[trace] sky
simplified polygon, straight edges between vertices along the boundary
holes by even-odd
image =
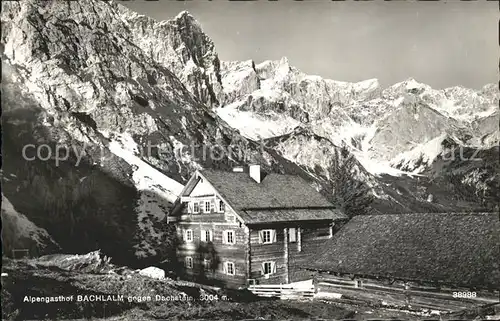
[[[274,60],[286,56],[291,64],[306,73],[336,80],[353,82],[374,78],[378,78],[382,86],[388,86],[411,77],[436,89],[458,85],[478,89],[488,83],[497,83],[499,55],[498,37],[499,17],[498,3],[494,1],[460,1],[456,0],[440,1],[347,1],[307,0],[253,1],[201,0],[181,1],[163,0],[150,2],[137,0],[121,3],[135,11],[159,20],[169,20],[185,9],[189,11],[201,24],[205,33],[214,41],[220,60],[253,60],[257,63],[270,59]]]

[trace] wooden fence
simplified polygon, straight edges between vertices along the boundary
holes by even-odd
[[[322,298],[329,297],[335,301],[352,304],[365,305],[384,306],[390,308],[401,308],[418,311],[423,310],[433,310],[442,313],[447,313],[469,309],[473,309],[481,305],[498,303],[498,292],[493,293],[482,291],[474,292],[474,297],[466,298],[455,298],[453,295],[454,289],[444,289],[436,287],[413,284],[409,285],[402,282],[395,282],[392,284],[386,284],[377,280],[365,279],[351,280],[347,278],[329,276],[327,277],[322,277],[317,284],[317,289],[316,298]]]
[[[287,284],[267,284],[265,285],[252,285],[248,287],[248,290],[258,296],[265,297],[278,297],[282,299],[296,300],[313,299],[315,292],[314,287],[298,287],[293,285]]]

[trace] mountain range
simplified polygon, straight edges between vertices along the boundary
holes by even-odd
[[[436,90],[411,78],[384,89],[375,78],[351,84],[301,72],[284,57],[278,61],[220,61],[215,45],[193,16],[185,11],[168,21],[158,21],[136,13],[113,1],[43,1],[2,2],[2,124],[3,128],[2,219],[10,223],[3,233],[11,242],[3,247],[4,254],[11,255],[13,249],[27,248],[35,255],[59,250],[76,253],[98,250],[126,263],[139,259],[144,265],[162,258],[162,245],[168,236],[162,227],[164,218],[183,186],[195,170],[205,167],[228,170],[235,165],[259,163],[268,171],[301,175],[333,201],[336,189],[331,173],[347,159],[351,159],[350,175],[344,190],[365,191],[373,197],[371,208],[374,213],[477,211],[498,210],[499,184],[499,92],[497,84],[488,84],[479,90],[457,87]]]

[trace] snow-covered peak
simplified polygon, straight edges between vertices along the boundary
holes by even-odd
[[[172,19],[171,20],[167,20],[166,23],[176,24],[181,26],[185,26],[188,25],[196,31],[202,33],[202,28],[201,24],[197,21],[195,17],[186,10],[185,10],[183,11],[182,11]]]
[[[377,78],[373,78],[371,79],[370,79],[358,82],[354,84],[354,86],[357,90],[358,91],[365,91],[374,90],[380,88],[380,84],[378,79]]]
[[[186,10],[184,10],[175,16],[174,20],[185,19],[190,19],[195,20],[195,18]]]
[[[278,64],[278,68],[281,68],[281,66],[288,68],[290,68],[290,66],[288,58],[285,56],[284,56],[279,60]]]
[[[420,95],[427,91],[432,90],[431,86],[426,85],[415,80],[415,79],[411,77],[403,81],[395,84],[389,87],[382,92],[382,96],[385,98],[392,99],[396,98],[399,96],[407,93]]]

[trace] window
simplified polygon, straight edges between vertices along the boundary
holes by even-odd
[[[275,230],[261,230],[259,233],[259,242],[265,244],[269,244],[275,242],[276,242],[276,235]]]
[[[223,201],[219,201],[219,212],[222,212],[222,214],[225,210],[225,205]]]
[[[213,199],[210,203],[210,212],[215,212],[215,202]]]
[[[315,238],[320,239],[324,239],[331,238],[333,234],[333,231],[330,225],[327,229],[327,227],[321,227],[311,231],[315,234]]]
[[[205,201],[205,213],[209,213],[211,208],[211,202],[209,201]]]
[[[355,280],[355,288],[361,288],[363,284],[362,285],[362,280]]]
[[[235,217],[234,215],[226,215],[226,220],[229,222],[234,223],[235,221]],[[227,214],[227,212],[225,213]]]
[[[269,261],[267,262],[263,262],[262,265],[262,269],[261,271],[263,275],[267,275],[272,274],[276,272],[276,266],[275,262]]]
[[[223,232],[223,240],[225,244],[236,244],[235,235],[234,231],[230,230]]]
[[[185,260],[185,267],[189,269],[192,269],[193,267],[193,261],[192,257],[186,257]]]
[[[193,213],[199,213],[200,211],[199,203],[198,202],[194,202],[193,205]]]
[[[204,242],[212,242],[213,240],[213,235],[211,230],[201,230],[201,241]]]
[[[288,231],[288,238],[290,243],[293,243],[297,241],[297,237],[296,228],[289,228]]]
[[[225,270],[224,272],[229,275],[235,275],[235,266],[233,262],[225,262],[224,268]]]
[[[322,232],[318,232],[317,237],[320,238],[324,238],[329,237],[330,233],[329,232],[321,231]]]
[[[204,259],[203,262],[203,266],[205,271],[209,271],[211,268],[211,260],[209,259]]]
[[[192,242],[193,240],[193,231],[190,229],[189,229],[185,231],[185,241],[188,242]]]

